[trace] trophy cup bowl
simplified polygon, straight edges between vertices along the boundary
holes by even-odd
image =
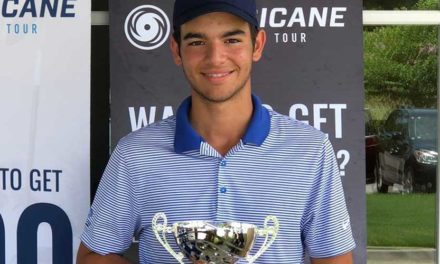
[[[153,217],[152,224],[152,228],[157,238],[162,245],[179,263],[183,263],[184,257],[197,264],[232,264],[241,259],[245,259],[249,263],[253,263],[262,253],[268,249],[275,239],[278,233],[279,228],[278,219],[274,216],[267,216],[264,223],[264,228],[259,228],[255,225],[233,221],[229,222],[197,221],[187,221],[175,223],[171,226],[167,226],[167,219],[165,213],[158,213]],[[262,246],[254,256],[248,255],[259,235],[265,238]],[[174,235],[175,241],[181,252],[177,254],[167,242],[166,235],[170,233]],[[269,226],[269,222],[273,222],[273,226]],[[162,224],[157,223],[161,220]]]

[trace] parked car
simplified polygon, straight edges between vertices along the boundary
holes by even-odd
[[[366,174],[366,182],[367,184],[375,182],[375,168],[377,156],[378,139],[376,134],[377,134],[376,130],[373,125],[373,121],[369,109],[364,109],[365,131],[365,140]]]
[[[397,109],[392,112],[387,119],[384,125],[379,131],[378,137],[379,141],[378,155],[375,173],[378,192],[386,193],[390,185],[399,184],[402,186],[402,192],[409,193],[416,191],[435,191],[436,181],[436,173],[438,153],[437,152],[437,110],[433,109]]]

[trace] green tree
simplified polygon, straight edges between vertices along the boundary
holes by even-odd
[[[409,106],[422,107],[432,107],[436,105],[437,85],[437,35],[438,29],[434,26],[388,26],[384,27],[378,27],[364,30],[364,52],[365,74],[365,86],[367,105],[373,100],[377,100],[388,103],[388,100],[394,100],[395,105],[404,103]],[[437,0],[421,0],[416,5],[416,9],[428,9],[432,10],[437,8]],[[391,108],[394,103],[389,103]]]

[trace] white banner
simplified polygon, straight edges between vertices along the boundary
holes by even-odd
[[[12,264],[19,263],[73,263],[90,203],[90,28],[90,1],[64,0],[60,1],[38,0],[17,1],[13,0],[0,0],[0,181],[0,263]]]

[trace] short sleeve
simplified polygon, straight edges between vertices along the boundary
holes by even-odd
[[[303,242],[310,257],[315,258],[321,258],[337,256],[348,252],[354,249],[355,243],[352,234],[349,215],[346,206],[339,169],[332,146],[327,138],[325,138],[316,169],[316,177],[311,192],[309,202],[306,207],[302,223],[302,234]]]
[[[124,252],[130,246],[137,224],[137,216],[135,208],[135,203],[133,186],[124,156],[120,146],[118,145],[112,154],[100,182],[85,225],[85,229],[81,237],[82,242],[91,250],[99,254],[104,255],[112,253],[119,254]]]

